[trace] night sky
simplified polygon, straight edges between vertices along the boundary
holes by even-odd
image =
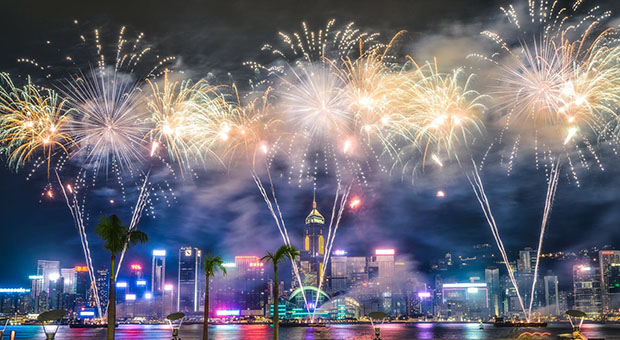
[[[187,75],[197,79],[210,72],[220,79],[229,77],[241,83],[244,76],[242,62],[256,59],[264,43],[277,41],[277,31],[296,32],[304,19],[313,27],[321,27],[332,17],[341,25],[353,20],[362,30],[380,32],[387,38],[401,30],[409,31],[401,43],[404,52],[422,59],[435,55],[446,64],[456,63],[483,43],[478,33],[487,26],[493,26],[500,15],[498,8],[504,2],[463,0],[371,1],[192,1],[13,1],[2,4],[0,14],[0,71],[23,74],[28,73],[15,60],[21,57],[55,58],[44,42],[50,40],[53,46],[68,46],[79,34],[100,27],[114,39],[120,26],[125,25],[130,32],[144,32],[147,40],[161,55],[175,55]],[[461,253],[480,243],[494,243],[488,226],[462,169],[452,165],[440,173],[429,170],[416,174],[415,181],[399,175],[371,174],[368,187],[354,188],[353,194],[363,198],[362,208],[355,212],[346,212],[334,247],[348,250],[350,254],[369,255],[376,247],[393,247],[422,267],[446,252]],[[237,168],[227,171],[216,168],[200,172],[197,179],[177,180],[172,183],[177,199],[169,206],[155,201],[155,218],[145,215],[139,227],[150,235],[151,243],[131,250],[127,255],[128,261],[150,266],[150,250],[157,248],[167,249],[170,255],[169,264],[173,269],[178,247],[185,245],[196,246],[231,260],[234,255],[260,255],[281,245],[281,238],[246,168]],[[0,270],[0,286],[27,286],[27,276],[35,273],[37,259],[60,260],[62,268],[84,264],[79,238],[64,200],[42,198],[43,189],[49,180],[41,168],[30,182],[26,180],[27,168],[17,174],[2,166],[0,172],[1,258],[5,260]],[[619,219],[620,158],[604,147],[599,153],[606,170],[602,173],[595,164],[589,171],[579,171],[580,187],[562,175],[545,240],[544,251],[572,250],[606,244],[620,246]],[[493,149],[482,174],[504,242],[514,258],[516,250],[536,245],[546,187],[544,171],[535,169],[533,154],[522,149],[509,177],[506,162],[501,160],[513,145],[509,143]],[[312,192],[308,186],[301,189],[276,180],[279,197],[291,236],[301,238],[303,221],[311,206]],[[100,199],[90,203],[90,239],[95,265],[107,265],[107,257],[92,230],[98,215],[114,213],[127,217],[130,204],[109,205],[106,199],[119,196],[113,187],[107,188],[103,183],[96,194]],[[329,215],[334,192],[333,180],[326,178],[318,183],[317,199],[321,213]],[[471,153],[478,159],[494,137],[491,129],[489,140],[478,140]],[[620,2],[610,1],[589,2],[620,13]],[[440,189],[446,192],[446,198],[436,198],[435,193]],[[79,30],[73,24],[74,19],[79,20]]]

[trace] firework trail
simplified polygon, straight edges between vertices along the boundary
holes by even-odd
[[[87,265],[90,279],[92,283],[96,282],[93,264],[88,241],[84,219],[83,211],[77,197],[77,192],[78,188],[67,184],[67,189],[72,197],[70,199],[60,178],[60,175],[56,171],[56,176],[67,205],[70,211],[79,234]],[[98,310],[99,316],[103,316],[101,306],[101,302],[99,298],[98,288],[97,285],[92,285],[94,292],[95,300]]]
[[[472,158],[473,170],[467,177],[482,209],[486,219],[491,229],[494,238],[499,249],[508,272],[511,282],[515,288],[520,305],[524,315],[527,315],[523,299],[517,287],[517,283],[514,275],[514,271],[509,261],[502,241],[499,232],[494,216],[493,216],[489,201],[486,195],[483,184],[478,172],[476,165]]]
[[[528,312],[527,316],[529,320],[532,315],[532,310],[535,287],[537,280],[539,263],[545,230],[548,223],[549,216],[551,212],[551,208],[555,197],[560,171],[560,160],[557,159],[554,166],[551,171],[552,171],[548,184],[547,193],[545,201],[545,205],[542,219],[536,258],[532,287]]]
[[[285,244],[290,246],[292,244],[288,235],[288,232],[275,194],[275,190],[269,169],[267,167],[271,188],[271,199],[258,175],[253,168],[251,171],[253,179],[255,182],[265,202],[275,221]],[[301,288],[302,296],[304,300],[304,304],[309,312],[308,302],[303,288],[303,284],[296,261],[292,261],[293,270],[296,278]],[[273,207],[275,204],[277,211],[277,214]]]
[[[140,189],[136,203],[134,208],[132,211],[132,215],[130,224],[127,231],[132,231],[136,229],[144,210],[147,205],[151,189],[149,181],[149,177],[150,173],[146,173],[144,177],[143,183]],[[116,271],[116,275],[115,280],[117,279],[121,268],[125,253],[127,249],[128,243],[126,242],[121,253]]]
[[[323,264],[321,272],[319,273],[318,290],[320,292],[322,287],[327,267],[330,257],[331,251],[344,209],[348,200],[348,196],[350,192],[352,184],[348,185],[344,190],[340,197],[341,185],[342,184],[338,183],[330,220],[326,245],[323,258]],[[313,306],[318,306],[320,293],[317,293],[316,299]],[[311,322],[314,322],[316,308],[312,310],[311,318]],[[336,215],[336,220],[334,224],[334,218]]]

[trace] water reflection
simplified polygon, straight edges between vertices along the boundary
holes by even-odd
[[[496,328],[491,325],[485,325],[485,329],[479,329],[479,323],[415,323],[411,324],[388,324],[381,327],[381,336],[383,340],[421,339],[426,340],[460,340],[464,339],[481,340],[515,340],[524,332],[547,332],[551,334],[547,337],[538,339],[556,339],[558,334],[570,332],[570,324],[553,324],[543,329]],[[371,325],[332,325],[326,328],[313,328],[293,327],[280,329],[280,340],[297,340],[301,339],[316,340],[369,340],[373,338],[373,329]],[[231,339],[248,340],[269,340],[273,334],[270,325],[218,325],[210,327],[210,340],[227,340]],[[166,325],[121,325],[117,330],[116,340],[170,340],[170,332]],[[105,329],[72,329],[62,326],[57,336],[57,340],[74,339],[92,340],[105,338]],[[584,327],[584,332],[588,337],[601,338],[608,340],[620,340],[620,325],[599,325],[589,324]],[[18,339],[45,339],[40,326],[10,326],[7,331],[16,330]],[[200,340],[202,333],[202,325],[184,325],[180,335],[183,340]]]

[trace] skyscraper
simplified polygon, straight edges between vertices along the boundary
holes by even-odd
[[[534,272],[537,255],[537,251],[527,246],[525,249],[519,251],[519,258],[517,264],[517,269],[520,274],[533,274]]]
[[[165,268],[166,250],[154,250],[153,253],[152,263],[151,282],[151,292],[153,296],[158,297],[162,296],[164,291],[165,281]]]
[[[501,293],[499,272],[499,268],[495,267],[490,267],[485,269],[485,281],[487,285],[488,289],[488,297],[489,303],[490,313],[496,316],[500,316],[500,305]]]
[[[50,285],[50,281],[56,281],[60,276],[60,265],[59,261],[38,260],[37,267],[37,275],[42,277],[42,284],[41,291],[45,291],[49,294]]]
[[[545,275],[544,278],[545,305],[547,308],[549,314],[555,316],[560,316],[560,309],[558,283],[558,277],[554,275]]]
[[[76,273],[75,268],[62,268],[61,271],[61,275],[64,279],[64,293],[73,294],[75,294],[75,289]]]
[[[318,286],[319,276],[323,269],[323,260],[325,249],[325,239],[323,234],[323,230],[325,225],[325,219],[317,209],[317,205],[316,200],[313,200],[312,209],[305,220],[304,235],[304,243],[299,262],[299,269],[304,286]]]
[[[99,296],[99,300],[101,304],[102,311],[105,315],[107,308],[109,292],[109,282],[110,276],[109,278],[110,273],[108,268],[101,267],[96,272],[96,284]]]
[[[574,308],[575,309],[580,310],[586,313],[589,317],[594,318],[599,317],[602,311],[602,303],[600,275],[600,268],[587,264],[573,265]]]
[[[84,304],[88,301],[90,286],[90,279],[87,266],[75,266],[76,276],[76,285],[75,283],[76,291],[76,297],[81,299]]]
[[[603,302],[603,307],[605,312],[612,310],[616,310],[620,309],[620,251],[616,250],[604,250],[599,252],[599,259],[601,278],[601,283]]]
[[[181,247],[179,251],[178,289],[177,306],[177,310],[183,312],[196,312],[200,311],[200,303],[202,292],[201,286],[202,278],[201,272],[202,264],[201,252],[199,249],[190,247]]]

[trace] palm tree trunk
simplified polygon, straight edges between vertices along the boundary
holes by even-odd
[[[273,290],[274,294],[274,298],[273,305],[274,303],[273,325],[273,340],[279,340],[279,287],[277,270],[277,266],[278,265],[274,264],[274,286]]]
[[[203,340],[208,340],[208,324],[209,304],[209,277],[207,274],[206,279],[205,300],[204,307],[204,311],[203,330]]]
[[[115,265],[116,259],[115,254],[112,254],[111,259],[111,274],[109,280],[109,296],[107,312],[108,317],[107,320],[107,340],[114,340],[115,336],[116,305],[116,296],[115,273]]]

